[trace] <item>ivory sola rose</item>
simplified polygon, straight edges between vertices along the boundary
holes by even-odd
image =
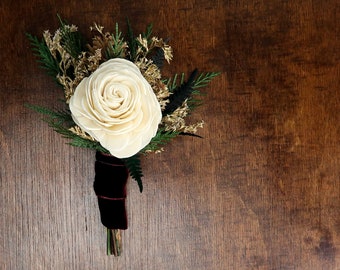
[[[119,58],[114,58],[101,64],[95,72],[81,81],[75,90],[69,104],[73,120],[81,129],[89,134],[96,140],[114,156],[118,158],[127,158],[133,156],[149,144],[152,138],[156,135],[162,116],[160,105],[152,88],[135,64],[125,59]]]

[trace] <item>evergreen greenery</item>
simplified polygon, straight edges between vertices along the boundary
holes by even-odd
[[[151,141],[141,152],[146,153],[144,152],[152,151],[156,151],[166,144],[172,139],[179,135],[180,134],[179,132],[169,131],[165,131],[164,128],[159,128],[155,136],[156,137],[153,137]]]
[[[83,39],[81,35],[78,31],[71,31],[70,26],[69,28],[68,23],[62,20],[58,14],[59,21],[61,26],[60,28],[61,34],[61,44],[66,51],[75,59],[82,53],[83,49]]]
[[[195,89],[201,88],[207,86],[212,79],[220,74],[220,72],[208,72],[206,73],[202,73],[194,80],[192,88]]]
[[[139,187],[140,192],[144,191],[143,190],[142,178],[143,176],[141,167],[140,156],[141,155],[137,154],[128,158],[124,158],[123,160],[126,166],[127,167],[131,177],[136,181]]]
[[[70,110],[64,110],[54,111],[44,107],[32,105],[27,105],[25,106],[33,110],[46,116],[43,120],[48,123],[49,126],[53,128],[53,130],[60,134],[65,138],[70,139],[69,144],[73,146],[92,149],[106,153],[109,153],[106,149],[101,146],[99,142],[84,138],[76,134],[69,129],[75,126],[74,122],[69,111]]]
[[[144,39],[145,37],[148,41],[148,44],[152,43],[151,42],[151,38],[153,27],[153,26],[154,25],[151,24],[147,25],[145,32],[142,35]]]
[[[40,63],[42,68],[46,69],[48,74],[53,77],[55,81],[58,81],[56,77],[60,71],[59,66],[59,62],[51,55],[50,51],[43,38],[40,41],[37,37],[27,33],[26,35],[30,42],[34,53],[38,58],[38,62]]]
[[[33,105],[29,104],[26,104],[26,107],[31,109],[37,112],[47,116],[49,119],[55,121],[59,123],[67,123],[71,125],[69,126],[75,125],[71,116],[71,114],[69,110],[58,110],[54,111],[50,109],[40,106]]]
[[[116,23],[115,32],[115,34],[112,34],[113,43],[108,47],[105,53],[106,55],[105,54],[106,59],[111,59],[113,58],[122,57],[123,49],[124,51],[124,42],[121,31],[119,31],[118,23]]]

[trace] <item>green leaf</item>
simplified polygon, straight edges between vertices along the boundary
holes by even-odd
[[[61,27],[60,26],[61,36],[61,44],[66,51],[75,59],[82,53],[83,49],[83,39],[81,35],[78,31],[71,31],[69,26],[67,22],[61,19],[62,18],[58,15],[57,14]]]
[[[106,59],[110,59],[114,58],[121,57],[123,56],[124,46],[125,44],[122,36],[122,32],[120,31],[119,30],[118,23],[116,23],[115,32],[115,34],[112,34],[112,37],[113,41],[109,46],[106,51],[106,56],[105,54]]]
[[[62,123],[69,123],[72,125],[74,125],[74,121],[73,120],[70,112],[67,108],[67,110],[60,110],[54,111],[45,107],[34,105],[29,104],[25,104],[26,107],[37,112],[47,116],[52,120],[52,119]]]
[[[101,146],[99,142],[84,138],[72,132],[69,128],[76,125],[73,120],[71,114],[69,110],[59,110],[55,111],[41,106],[31,105],[25,104],[26,107],[46,116],[43,119],[49,126],[53,128],[53,130],[62,135],[62,137],[70,140],[69,144],[73,146],[92,149],[103,152],[108,153],[108,152],[105,148]]]
[[[217,76],[220,75],[220,72],[208,72],[206,73],[201,73],[193,83],[193,89],[196,89],[201,88],[207,86],[210,81]]]
[[[154,25],[151,24],[147,25],[146,30],[143,34],[142,34],[144,38],[146,38],[148,40],[148,44],[152,43],[151,42],[151,39],[150,39],[152,32],[153,26]]]
[[[127,167],[131,177],[136,181],[139,187],[140,192],[144,191],[143,190],[142,178],[143,176],[141,166],[140,158],[139,154],[135,154],[137,155],[131,156],[132,157],[122,159]]]
[[[70,131],[69,135],[64,136],[64,137],[72,139],[72,140],[69,144],[76,147],[86,148],[91,149],[105,153],[109,153],[109,151],[103,147],[101,146],[99,142],[86,139],[79,136],[78,136]]]
[[[144,153],[148,151],[154,151],[158,150],[163,146],[169,142],[170,140],[174,138],[180,134],[180,132],[169,131],[165,131],[163,128],[159,128],[156,134],[152,139],[151,142],[140,152]]]
[[[34,53],[39,59],[38,61],[41,65],[42,68],[46,69],[48,74],[53,77],[57,81],[56,77],[59,72],[60,72],[59,65],[58,61],[53,57],[50,51],[43,38],[40,40],[35,36],[32,35],[28,33],[26,33],[26,35],[30,42]]]

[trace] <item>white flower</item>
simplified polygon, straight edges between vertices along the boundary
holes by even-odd
[[[72,97],[69,104],[73,119],[77,125],[95,139],[113,155],[119,158],[126,158],[132,156],[137,153],[147,145],[156,134],[162,115],[160,105],[152,88],[143,76],[137,66],[126,59],[116,58],[107,61],[100,65],[96,71],[88,77],[84,78],[77,87]]]

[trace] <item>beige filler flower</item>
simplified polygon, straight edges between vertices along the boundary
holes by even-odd
[[[116,58],[107,61],[100,65],[98,69],[88,77],[84,78],[77,87],[69,103],[73,119],[78,126],[96,140],[113,155],[119,158],[125,158],[130,157],[137,153],[150,143],[152,138],[156,135],[162,116],[160,105],[152,88],[143,76],[137,66],[133,63],[127,60],[120,58]]]

